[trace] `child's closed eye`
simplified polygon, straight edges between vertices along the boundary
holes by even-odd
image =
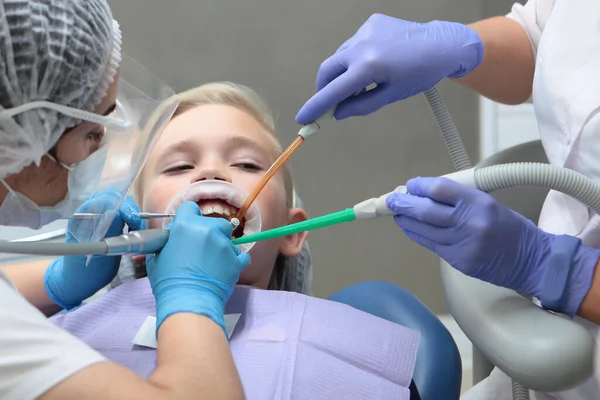
[[[168,174],[172,174],[180,172],[187,170],[190,170],[194,168],[194,166],[189,164],[180,164],[182,165],[178,165],[167,168],[163,171],[163,173]]]
[[[240,162],[242,163],[237,163],[233,165],[234,167],[242,169],[251,172],[256,172],[264,170],[261,166],[255,163],[249,162]]]

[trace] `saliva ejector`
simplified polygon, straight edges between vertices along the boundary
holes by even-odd
[[[239,222],[244,216],[254,201],[270,180],[275,174],[287,161],[306,139],[321,129],[324,125],[324,124],[333,119],[336,107],[334,107],[316,120],[304,126],[300,129],[296,138],[282,153],[263,176],[248,197],[238,212],[235,218],[230,222],[234,223]]]
[[[500,190],[517,187],[538,187],[560,191],[590,206],[596,213],[600,214],[600,185],[579,172],[543,163],[514,163],[480,168],[472,168],[442,176],[465,185],[488,193]],[[406,186],[400,186],[393,191],[361,202],[350,208],[297,223],[249,235],[233,240],[234,244],[242,244],[272,239],[298,233],[317,229],[357,220],[368,220],[395,215],[386,205],[386,200],[389,195],[395,192],[408,193]]]

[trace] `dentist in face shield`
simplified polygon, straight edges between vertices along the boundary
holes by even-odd
[[[529,0],[525,5],[515,4],[507,16],[488,19],[468,25],[443,21],[416,23],[382,15],[374,15],[320,67],[317,77],[317,92],[297,114],[297,123],[309,123],[337,104],[336,119],[369,114],[387,105],[430,89],[444,78],[449,78],[495,101],[507,104],[520,104],[532,95],[541,138],[549,160],[552,164],[577,170],[594,179],[600,179],[600,112],[600,2],[589,0],[574,2],[559,0]],[[550,192],[543,208],[538,227],[520,215],[497,203],[491,196],[442,178],[416,178],[406,184],[410,195],[397,194],[388,198],[388,207],[398,213],[394,220],[411,239],[436,253],[457,269],[470,276],[538,298],[543,307],[572,317],[600,339],[600,274],[596,274],[600,250],[600,217],[582,204],[559,192]],[[511,381],[498,369],[463,398],[511,399]],[[563,393],[533,393],[533,399],[598,399],[599,373],[581,386]],[[377,83],[376,89],[352,96],[373,83]]]
[[[178,210],[171,227],[170,239],[160,253],[147,259],[147,269],[157,308],[158,361],[155,370],[146,380],[113,363],[48,321],[45,316],[61,309],[72,309],[114,279],[119,263],[119,257],[93,257],[87,266],[85,257],[61,257],[48,266],[0,269],[0,398],[11,400],[45,399],[178,399],[197,398],[242,399],[244,394],[228,345],[223,319],[224,307],[242,270],[247,266],[250,258],[231,243],[232,226],[224,220],[202,217],[197,204],[185,203]],[[127,130],[114,137],[111,130],[128,126],[118,119],[124,115],[125,81],[119,82],[121,33],[105,0],[1,0],[0,5],[0,223],[5,230],[18,225],[36,229],[57,219],[70,217],[74,211],[105,210],[122,203],[123,193],[113,187],[91,194],[101,185],[111,143],[121,147],[120,139],[127,139]],[[126,199],[104,231],[107,236],[119,235],[126,224],[131,229],[142,229],[144,224],[135,216],[139,209],[131,199]],[[75,242],[90,239],[86,226],[70,221],[66,241]]]

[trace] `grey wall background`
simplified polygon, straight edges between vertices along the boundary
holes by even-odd
[[[371,14],[377,12],[417,21],[444,19],[468,23],[489,15],[508,12],[510,2],[471,0],[421,0],[412,2],[392,0],[314,0],[297,1],[265,0],[240,1],[236,0],[115,0],[110,2],[123,30],[125,52],[146,66],[178,91],[213,80],[228,80],[252,86],[265,96],[274,111],[282,144],[286,146],[296,135],[298,128],[294,121],[295,113],[314,92],[314,82],[319,64],[358,29]],[[292,159],[297,188],[312,217],[347,207],[366,198],[386,192],[414,176],[432,176],[452,171],[452,165],[423,96],[418,96],[366,117],[338,122],[305,144]],[[330,228],[312,233],[309,238],[314,262],[314,291],[317,296],[326,296],[353,283],[366,280],[387,280],[404,286],[415,293],[437,313],[445,312],[446,308],[441,289],[437,257],[413,243],[389,219]],[[475,95],[449,82],[443,82],[439,88],[446,101],[473,160],[477,160],[478,138],[478,103]]]

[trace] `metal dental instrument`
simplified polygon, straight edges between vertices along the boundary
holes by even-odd
[[[142,219],[155,219],[168,218],[172,218],[176,215],[173,213],[158,213],[142,212],[137,215]],[[76,213],[71,217],[74,219],[95,219],[100,217],[104,214],[90,213]],[[236,218],[233,218],[230,222],[234,230],[240,225],[240,221]]]
[[[142,212],[137,215],[142,219],[151,219],[168,218],[172,218],[176,214],[162,213],[158,213]],[[105,214],[91,213],[76,213],[71,217],[74,219],[94,219],[102,217]]]

